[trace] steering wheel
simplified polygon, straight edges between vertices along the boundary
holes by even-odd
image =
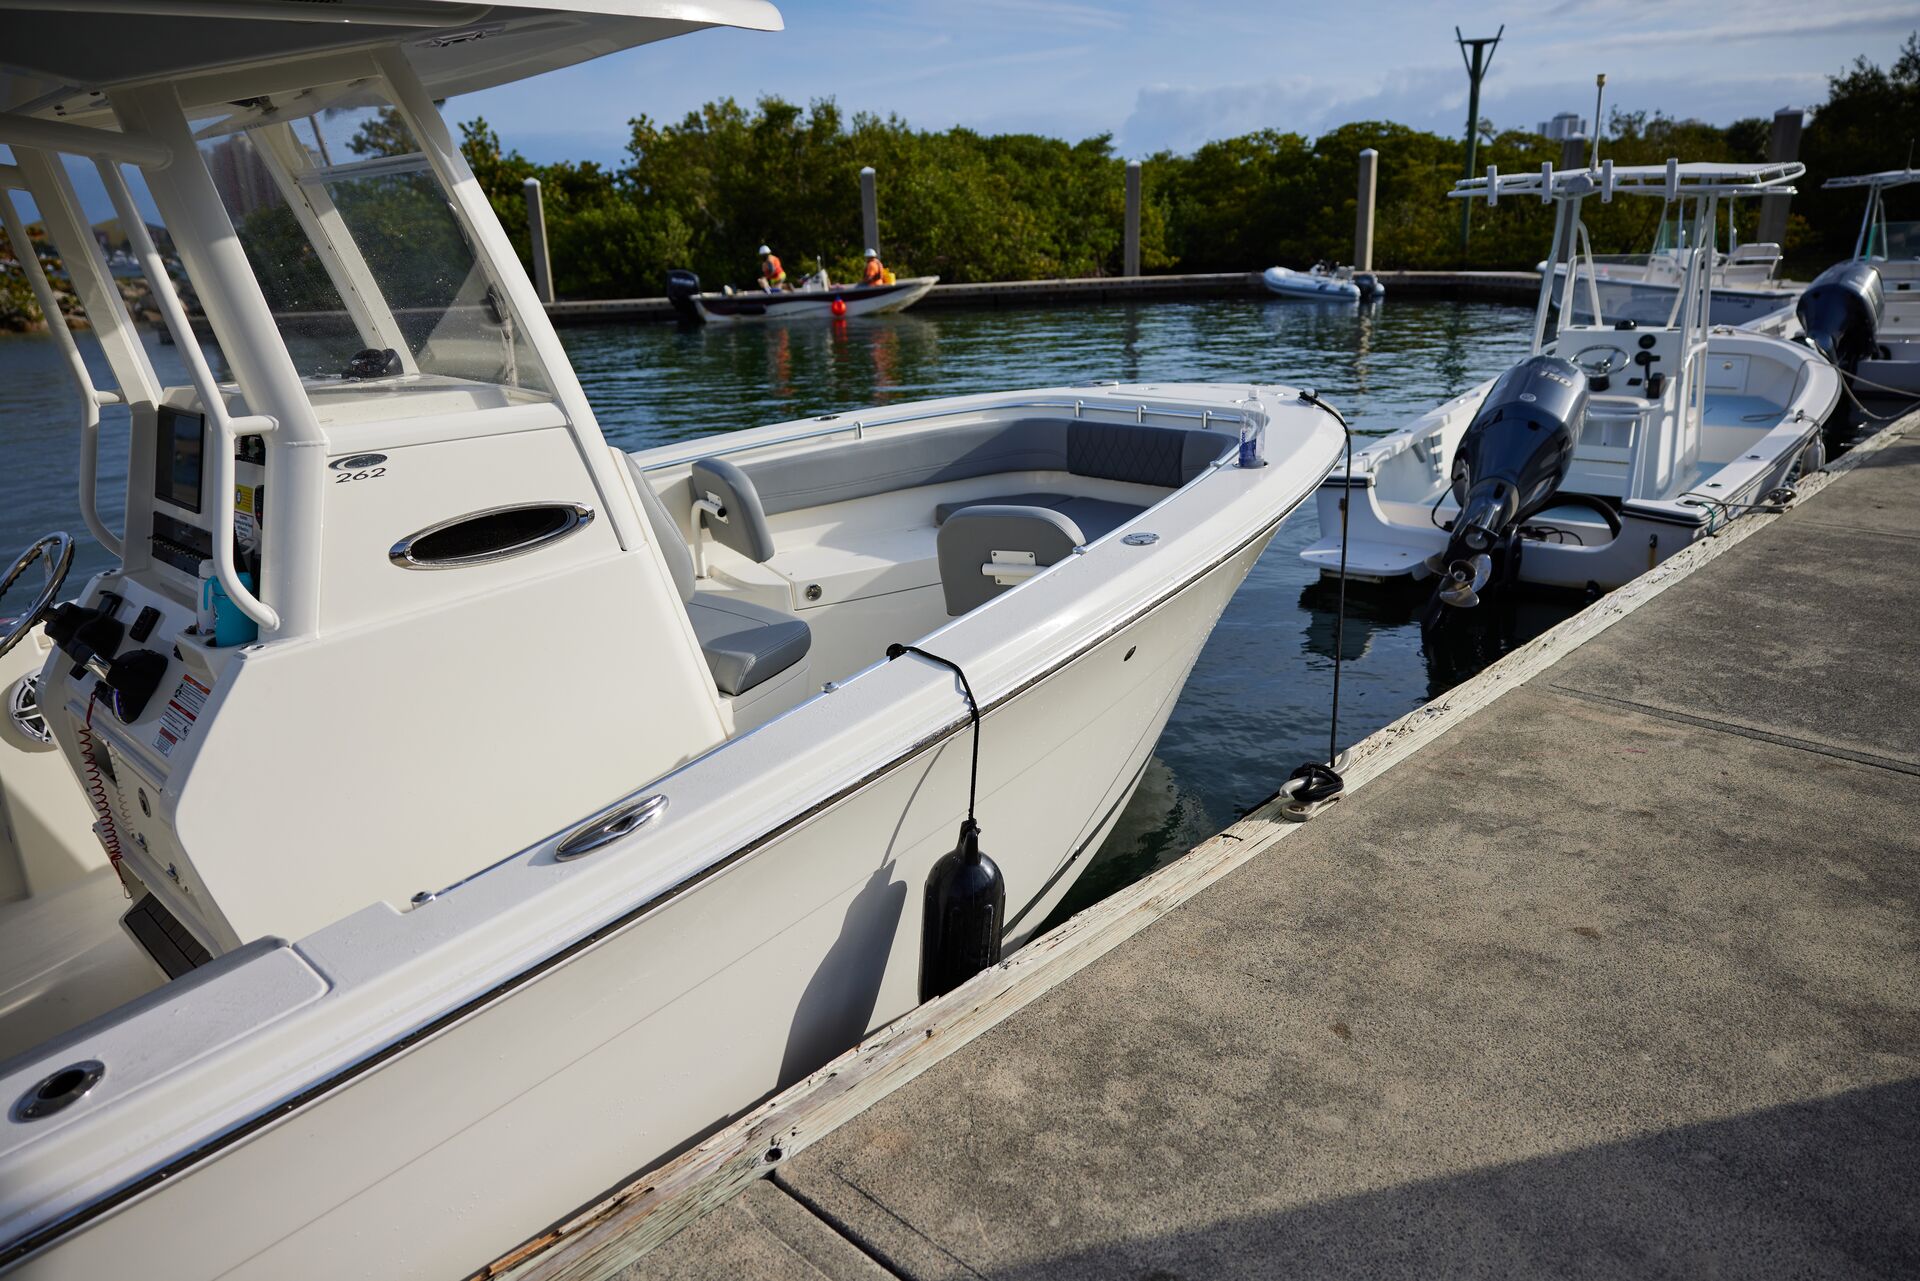
[[[55,603],[72,564],[74,545],[71,536],[61,531],[44,536],[28,547],[16,560],[0,582],[0,599],[4,597],[24,572],[37,560],[45,560],[43,587],[29,610],[10,620],[0,620],[0,657],[9,653],[27,632],[40,623]]]
[[[1610,345],[1597,345],[1582,350],[1572,357],[1572,361],[1589,377],[1604,377],[1624,369],[1629,363],[1628,352]]]

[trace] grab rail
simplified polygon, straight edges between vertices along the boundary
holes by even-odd
[[[148,281],[177,350],[181,354],[216,437],[213,453],[213,561],[220,586],[246,616],[268,631],[279,628],[279,614],[242,583],[233,559],[234,525],[234,447],[242,435],[266,435],[278,430],[278,421],[267,415],[231,416],[175,288],[115,161],[97,157],[95,163],[125,233]]]
[[[84,523],[97,540],[115,557],[123,556],[123,540],[108,530],[98,512],[95,489],[97,483],[99,411],[102,406],[125,403],[121,393],[96,388],[23,223],[7,188],[17,181],[24,185],[15,168],[0,187],[0,218],[53,338],[79,390],[83,405],[81,429],[80,505]]]

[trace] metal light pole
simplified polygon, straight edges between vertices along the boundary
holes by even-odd
[[[1596,105],[1594,111],[1593,125],[1591,167],[1598,168],[1600,143],[1604,131],[1602,126],[1601,113],[1606,76],[1603,72],[1596,76]]]
[[[1505,32],[1503,23],[1495,37],[1469,39],[1462,37],[1456,25],[1456,37],[1469,75],[1470,86],[1466,140],[1467,154],[1464,177],[1471,178],[1476,174],[1480,89],[1482,80],[1490,67],[1492,52]],[[1464,252],[1469,241],[1472,200],[1461,200],[1460,248]]]

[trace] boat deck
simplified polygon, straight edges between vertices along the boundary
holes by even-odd
[[[1782,410],[1779,403],[1761,396],[1710,390],[1705,396],[1702,408],[1702,421],[1709,425],[1754,428],[1773,425],[1782,417]]]
[[[1445,732],[1364,774],[1373,781],[1286,838],[1263,836],[1260,814],[1231,829],[1261,852],[1213,856],[1231,867],[1175,908],[1174,867],[1125,911],[1165,913],[956,1050],[933,1048],[994,1002],[983,975],[945,1015],[908,1030],[919,1043],[844,1059],[805,1103],[776,1103],[708,1173],[741,1159],[775,1171],[618,1275],[628,1280],[758,1275],[941,1278],[1533,1275],[1911,1276],[1920,1271],[1920,879],[1920,675],[1910,639],[1920,600],[1910,513],[1920,505],[1920,414],[1910,415],[1795,509],[1691,550],[1477,677],[1465,710],[1429,705]],[[878,1102],[859,1110],[857,1077],[890,1074]],[[1420,712],[1381,734],[1420,735]],[[908,1055],[935,1060],[914,1077]]]

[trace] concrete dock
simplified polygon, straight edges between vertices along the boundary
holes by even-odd
[[[943,1278],[1528,1275],[1920,1276],[1920,670],[1911,657],[1920,610],[1920,413],[1884,433],[1871,457],[1382,772],[1370,783],[796,1153],[766,1152],[772,1172],[617,1275],[628,1281],[718,1277]]]
[[[1090,304],[1130,301],[1181,301],[1240,296],[1273,297],[1263,286],[1259,273],[1234,272],[1106,277],[936,285],[914,308],[915,312],[948,308],[980,308]],[[1440,298],[1534,304],[1540,280],[1536,272],[1476,272],[1392,271],[1375,273],[1385,286],[1389,303],[1395,297]],[[677,316],[666,297],[596,300],[561,300],[545,305],[551,319],[558,325],[675,320]]]

